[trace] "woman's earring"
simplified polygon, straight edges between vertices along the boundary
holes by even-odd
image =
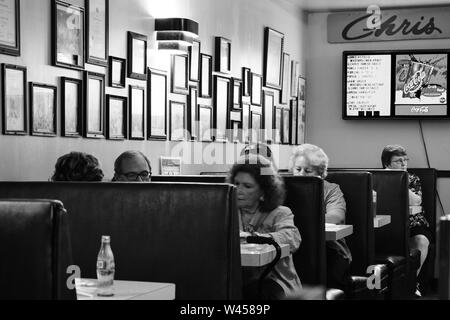
[[[261,202],[265,201],[264,200],[264,196],[261,196],[260,199]]]

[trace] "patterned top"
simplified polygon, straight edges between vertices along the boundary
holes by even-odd
[[[410,224],[410,228],[417,227],[429,227],[429,223],[424,216],[424,212],[422,206],[421,208],[422,203],[422,190],[420,178],[414,174],[409,174],[409,203],[411,208],[413,207],[417,208],[418,206],[422,211],[417,213],[416,212],[412,212],[409,217]]]

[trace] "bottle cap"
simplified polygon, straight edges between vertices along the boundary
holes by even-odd
[[[102,236],[102,242],[110,242],[110,236],[104,236],[106,235]]]

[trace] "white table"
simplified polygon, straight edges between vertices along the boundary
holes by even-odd
[[[374,219],[374,228],[380,228],[391,223],[391,216],[389,215],[377,215]]]
[[[353,232],[353,226],[351,225],[339,225],[326,223],[325,225],[326,241],[335,241],[346,237],[352,234]]]
[[[276,255],[276,250],[272,245],[264,244],[255,244],[241,243],[241,266],[252,267],[258,267],[267,265],[272,262]],[[290,251],[289,245],[285,244],[280,245],[281,249],[281,259],[289,255]]]
[[[96,295],[97,289],[96,284],[98,280],[90,279],[75,279],[77,295],[77,300],[175,300],[175,284],[166,283],[143,282],[114,280],[114,295],[110,297],[100,297]]]

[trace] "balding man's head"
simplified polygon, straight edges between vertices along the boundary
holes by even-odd
[[[150,181],[152,172],[150,162],[148,158],[140,151],[126,151],[119,156],[116,160],[114,165],[114,169],[115,173],[114,176],[113,181],[130,181],[132,182],[137,181],[146,182]]]

